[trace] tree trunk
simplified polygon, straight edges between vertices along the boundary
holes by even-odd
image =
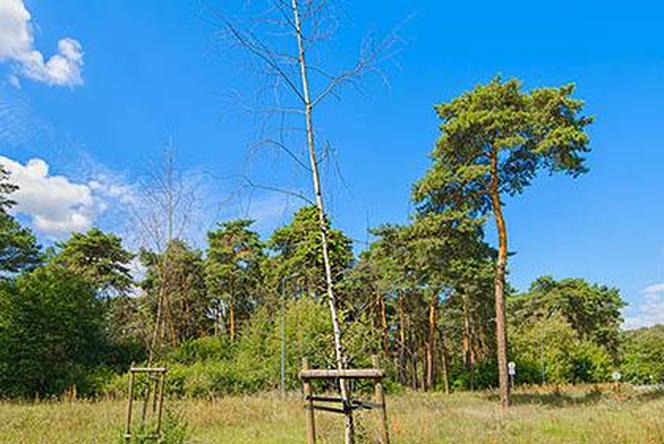
[[[379,300],[380,314],[380,322],[382,334],[383,350],[386,357],[389,355],[389,341],[388,322],[387,317],[385,296],[379,293],[378,296]]]
[[[428,325],[428,336],[426,348],[426,376],[425,389],[432,389],[435,385],[436,361],[435,357],[436,341],[436,331],[438,304],[438,298],[435,292],[431,295],[431,300],[429,308]]]
[[[412,388],[416,390],[419,388],[418,365],[418,359],[417,350],[413,350],[412,356],[411,359],[411,368],[412,378],[411,382]]]
[[[175,317],[173,314],[173,310],[171,298],[167,298],[164,300],[165,306],[165,314],[168,314],[164,318],[164,325],[169,327],[170,339],[171,344],[174,348],[177,344],[177,337],[178,337],[175,325]]]
[[[464,329],[462,345],[464,360],[464,366],[469,375],[469,387],[471,391],[474,390],[474,367],[475,361],[473,332],[472,329],[470,315],[470,306],[469,295],[464,292],[463,297],[463,305]]]
[[[157,344],[158,337],[160,329],[160,325],[162,321],[163,292],[162,288],[162,284],[161,284],[158,292],[157,309],[154,328],[152,333],[152,337],[150,342],[150,346],[148,352],[148,357],[147,366],[150,367],[154,359],[155,355],[155,351]]]
[[[406,384],[406,335],[405,316],[403,303],[403,293],[398,291],[397,296],[397,304],[399,320],[399,375],[401,384]]]
[[[298,7],[298,0],[292,0],[293,21],[298,50],[298,62],[300,70],[305,116],[306,137],[311,171],[319,222],[328,301],[332,319],[337,369],[342,370],[345,366],[345,361],[341,339],[341,329],[337,311],[337,304],[334,291],[328,241],[327,223],[318,167],[318,162],[315,147],[314,127],[312,118],[313,106],[309,90],[308,77],[303,35]],[[345,415],[345,444],[354,444],[354,427],[352,415],[352,410]],[[350,399],[349,388],[346,380],[341,380],[340,385],[342,401],[348,406]]]
[[[444,389],[446,394],[450,393],[449,368],[448,350],[445,344],[445,336],[441,333],[441,364],[442,368]]]
[[[229,306],[229,338],[232,343],[235,339],[236,335],[236,328],[235,309],[235,305],[233,300],[231,300]]]
[[[162,328],[163,319],[164,303],[166,296],[164,288],[165,284],[164,279],[167,273],[166,268],[168,264],[168,249],[163,254],[163,258],[158,263],[158,278],[159,286],[157,298],[157,311],[155,317],[155,323],[148,352],[147,366],[150,367],[154,360],[156,353],[156,349],[158,345],[159,334]],[[156,256],[158,261],[160,259]]]
[[[507,369],[507,343],[504,288],[507,256],[507,232],[500,199],[498,168],[498,154],[494,147],[491,152],[491,185],[490,189],[491,199],[498,235],[499,244],[498,255],[496,263],[494,283],[495,291],[496,330],[497,348],[499,382],[501,406],[506,409],[510,404],[510,390]]]

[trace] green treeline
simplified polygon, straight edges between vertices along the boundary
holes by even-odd
[[[206,252],[200,252],[175,239],[161,256],[143,251],[138,256],[146,271],[141,281],[133,283],[128,266],[134,255],[123,249],[119,237],[96,229],[74,236],[51,250],[3,267],[3,271],[22,270],[5,276],[0,285],[0,391],[5,398],[58,395],[74,384],[80,393],[120,393],[127,388],[124,373],[131,362],[145,362],[154,337],[158,298],[165,300],[155,351],[156,359],[169,365],[169,391],[176,394],[198,396],[279,388],[282,344],[285,344],[286,383],[288,389],[296,389],[300,358],[307,355],[315,366],[332,366],[334,361],[316,231],[316,212],[305,206],[296,213],[291,223],[276,230],[267,242],[262,242],[247,220],[226,221],[209,234]],[[375,242],[357,258],[353,257],[350,240],[342,232],[332,230],[333,257],[346,329],[344,341],[353,366],[369,365],[370,354],[382,354],[394,387],[454,389],[478,388],[497,384],[493,324],[491,248],[475,245],[472,258],[455,264],[450,277],[440,277],[444,291],[433,290],[419,274],[429,260],[425,251],[436,246],[415,237],[412,226],[377,228]],[[614,369],[622,369],[627,380],[640,383],[664,381],[664,327],[620,332],[622,300],[617,290],[578,279],[559,280],[543,276],[525,294],[512,293],[508,299],[509,357],[517,363],[519,383],[608,381]],[[159,270],[165,256],[168,271]],[[34,239],[27,249],[38,251]]]
[[[0,168],[0,397],[57,397],[74,385],[83,394],[121,393],[126,387],[125,372],[132,362],[168,365],[168,390],[175,395],[204,396],[279,388],[283,352],[286,388],[295,390],[301,357],[307,356],[314,367],[334,367],[333,340],[326,297],[319,223],[315,207],[302,206],[287,223],[262,240],[249,220],[222,221],[209,233],[202,252],[181,239],[171,238],[161,251],[127,251],[119,236],[94,228],[44,250],[30,231],[11,215],[13,186],[10,175]],[[498,385],[496,326],[496,284],[502,282],[502,246],[496,249],[485,240],[486,214],[492,206],[488,185],[503,183],[493,197],[518,194],[531,182],[539,166],[579,174],[584,168],[578,153],[586,150],[587,139],[581,129],[591,120],[575,117],[582,103],[569,98],[572,87],[534,90],[529,96],[520,92],[520,84],[497,79],[437,109],[444,124],[430,170],[412,187],[416,211],[408,224],[372,228],[372,242],[356,256],[351,239],[327,220],[332,273],[344,330],[342,339],[350,367],[369,366],[371,354],[381,355],[392,389],[450,390],[483,388]],[[664,383],[664,326],[623,332],[621,312],[625,305],[617,289],[581,280],[540,277],[522,294],[504,285],[507,358],[517,364],[517,383],[568,383],[609,381],[613,371],[621,370],[624,380],[636,383]],[[494,158],[502,170],[492,177],[491,160],[480,148],[488,144],[509,151]],[[140,263],[140,273],[129,272]]]

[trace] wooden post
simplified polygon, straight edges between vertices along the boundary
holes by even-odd
[[[374,379],[375,402],[379,407],[380,444],[389,444],[389,437],[387,421],[386,405],[383,386],[382,382],[382,378]],[[380,369],[379,357],[375,355],[372,358],[372,364],[375,369]]]
[[[159,384],[159,396],[157,418],[157,435],[161,437],[162,420],[163,408],[163,403],[165,386],[165,372],[161,372],[160,376],[158,384]],[[155,398],[157,395],[155,392]]]
[[[125,441],[129,441],[131,434],[131,428],[132,410],[134,387],[134,372],[130,371],[129,382],[129,399],[127,413],[127,420],[125,432]]]
[[[146,389],[147,391],[143,400],[142,410],[141,417],[141,423],[145,423],[147,415],[150,396],[151,396],[151,392],[152,386],[150,378],[151,374],[147,372],[146,377],[147,375],[147,384]]]
[[[150,384],[154,386],[154,395],[152,398],[152,410],[151,414],[153,418],[156,413],[157,409],[158,394],[160,378],[159,376],[154,376],[150,375]]]
[[[312,394],[311,384],[308,379],[303,379],[303,392],[305,399],[305,404],[307,437],[307,444],[315,444],[316,440],[315,431],[315,427],[314,404],[311,398]],[[306,357],[302,359],[302,369],[305,371],[309,369],[308,359]]]

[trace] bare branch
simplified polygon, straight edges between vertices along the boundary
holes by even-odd
[[[367,38],[362,45],[359,58],[353,68],[342,73],[334,77],[330,77],[326,72],[324,75],[330,79],[328,83],[312,102],[314,106],[323,100],[329,95],[334,93],[341,86],[348,83],[353,83],[360,78],[370,72],[375,72],[380,73],[378,69],[378,65],[387,59],[392,57],[394,53],[390,52],[400,40],[394,32],[384,39],[378,45],[374,45],[373,38]]]
[[[310,205],[316,205],[313,201],[305,195],[299,192],[269,185],[265,185],[257,183],[245,175],[239,175],[217,176],[211,173],[207,173],[212,177],[219,180],[236,180],[238,179],[244,182],[245,185],[251,188],[264,190],[283,194],[298,198]]]
[[[221,23],[221,25],[228,34],[234,39],[236,43],[263,62],[277,75],[282,79],[293,93],[302,101],[304,100],[301,92],[295,83],[279,64],[276,58],[278,56],[259,38],[250,31],[240,31],[230,20],[213,9],[213,13]]]
[[[304,113],[301,109],[289,107],[271,106],[257,106],[249,104],[242,100],[243,94],[236,90],[235,90],[228,94],[228,96],[233,99],[233,103],[235,103],[249,113],[254,114],[292,114],[303,115]]]
[[[251,145],[249,149],[253,150],[269,145],[275,146],[286,153],[290,157],[301,167],[310,172],[310,167],[305,163],[297,157],[297,155],[290,150],[286,145],[279,141],[272,139],[263,139]]]

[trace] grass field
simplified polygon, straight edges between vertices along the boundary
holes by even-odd
[[[515,407],[502,414],[492,393],[459,393],[448,395],[437,393],[406,393],[387,397],[390,432],[394,443],[623,443],[664,443],[664,391],[638,391],[625,388],[618,390],[606,386],[603,390],[587,386],[556,391],[552,388],[544,389],[521,390],[514,394]],[[261,396],[230,397],[213,400],[169,400],[167,405],[185,414],[191,430],[191,443],[242,444],[304,443],[304,413],[300,399],[295,394],[283,401],[278,395],[266,394]],[[121,435],[125,412],[125,402],[117,400],[94,401],[21,403],[0,402],[0,443],[68,444],[83,443],[116,443]],[[341,441],[341,418],[329,413],[318,413],[319,443],[337,443]],[[359,418],[360,442],[374,442],[372,437],[375,430],[372,413],[362,413]]]

